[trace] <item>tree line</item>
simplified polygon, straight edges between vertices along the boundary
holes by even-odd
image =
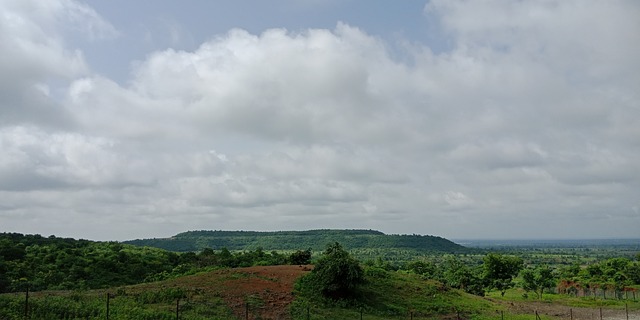
[[[484,295],[487,290],[499,290],[503,296],[506,290],[517,285],[540,298],[544,291],[556,288],[563,289],[567,294],[579,290],[607,290],[622,291],[636,285],[640,285],[640,253],[635,261],[628,258],[610,258],[583,266],[577,263],[566,266],[557,267],[544,264],[535,264],[525,265],[524,261],[519,256],[494,253],[487,253],[480,264],[470,264],[457,256],[449,255],[444,257],[439,263],[424,260],[414,261],[406,265],[406,269],[421,275],[426,278],[437,280],[451,287],[460,289],[478,295]]]
[[[317,252],[322,251],[327,243],[338,242],[351,250],[376,248],[388,251],[404,250],[415,256],[420,253],[466,253],[479,251],[467,248],[440,237],[425,235],[389,235],[373,230],[359,230],[322,230],[265,232],[247,231],[191,231],[178,234],[170,238],[140,239],[124,242],[132,245],[155,247],[178,252],[195,251],[211,248],[218,250],[224,247],[230,250],[241,250],[262,248],[268,250],[296,250],[300,248],[310,248]]]
[[[259,247],[254,250],[232,251],[224,247],[220,249],[205,248],[198,252],[178,253],[150,247],[140,247],[114,242],[99,242],[13,233],[0,233],[0,292],[23,291],[28,285],[31,290],[58,290],[103,288],[161,280],[218,268],[230,268],[260,265],[304,264],[311,263],[312,253],[311,249],[284,252],[272,251],[268,252]],[[346,253],[339,242],[328,242],[334,244],[332,250],[324,252],[314,263],[322,265],[327,263],[327,257],[336,256],[344,258],[342,262],[352,266],[354,261],[365,266],[390,271],[402,270],[415,273],[425,278],[436,280],[451,288],[457,288],[473,294],[482,295],[488,290],[497,290],[503,293],[517,284],[526,290],[540,296],[545,289],[561,287],[570,292],[599,289],[622,290],[628,286],[640,284],[640,262],[625,258],[611,258],[583,266],[576,264],[557,267],[544,264],[527,264],[517,255],[509,254],[487,253],[479,260],[466,256],[447,254],[400,264],[393,264],[379,257],[362,263]],[[350,269],[348,274],[354,274],[356,269]],[[319,278],[325,279],[330,272]]]
[[[267,252],[259,248],[251,251],[230,252],[227,248],[216,251],[209,248],[198,252],[177,253],[155,248],[133,246],[115,242],[98,242],[54,237],[43,237],[39,235],[24,235],[16,233],[1,233],[0,238],[0,292],[12,292],[25,290],[27,286],[33,291],[40,290],[56,290],[95,289],[154,281],[190,274],[200,271],[222,268],[244,267],[258,265],[309,264],[311,257],[311,250],[298,250],[291,253]]]

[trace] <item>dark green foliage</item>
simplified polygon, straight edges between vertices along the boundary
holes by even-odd
[[[0,268],[6,270],[2,273],[4,278],[0,277],[0,290],[5,291],[22,291],[20,279],[26,279],[32,291],[47,289],[71,289],[100,288],[142,282],[148,275],[170,271],[177,260],[178,254],[151,248],[140,248],[113,242],[97,242],[51,237],[45,238],[38,235],[0,234],[0,258],[5,260],[0,264]]]
[[[163,280],[174,277],[217,268],[246,267],[256,265],[280,265],[289,263],[289,256],[276,252],[267,253],[259,247],[255,250],[232,253],[225,248],[217,252],[212,249],[207,248],[198,254],[191,252],[181,254],[154,248],[133,246],[115,242],[98,242],[59,238],[52,236],[47,238],[37,235],[26,235],[11,233],[1,233],[0,238],[0,292],[25,291],[27,284],[31,291],[46,290],[92,289]]]
[[[640,262],[631,260],[627,258],[611,258],[595,263],[593,263],[584,268],[574,266],[571,268],[563,268],[560,272],[560,279],[568,281],[578,283],[585,287],[595,288],[596,287],[606,288],[608,287],[613,289],[620,290],[628,286],[640,284]]]
[[[311,285],[325,297],[338,299],[351,297],[355,292],[358,286],[364,282],[364,272],[358,261],[351,257],[347,251],[345,251],[339,243],[336,242],[327,246],[323,256],[318,260],[312,272],[307,276]]]
[[[457,257],[453,256],[447,256],[442,266],[442,276],[441,281],[451,287],[461,289],[466,292],[481,296],[484,296],[484,289],[486,285],[486,281],[482,276],[482,272],[479,266],[469,266]]]
[[[527,291],[531,291],[535,292],[539,299],[540,297],[541,299],[544,289],[553,288],[556,284],[556,279],[553,272],[553,269],[546,265],[542,265],[534,268],[529,268],[522,270],[521,274],[522,278],[522,287]]]
[[[519,272],[523,267],[523,261],[521,258],[514,256],[509,256],[493,253],[488,253],[483,260],[484,278],[489,288],[499,290],[503,296],[507,289],[514,287],[513,278],[517,276]]]
[[[306,249],[308,250],[299,250],[291,254],[288,258],[289,263],[293,265],[303,265],[310,264],[311,262],[311,255],[312,257],[311,249]]]
[[[428,279],[434,279],[438,277],[438,268],[433,262],[425,261],[413,261],[408,264],[406,268],[407,270],[411,271],[416,274],[420,275]]]
[[[443,253],[459,253],[472,251],[441,237],[417,235],[386,235],[382,232],[371,230],[311,230],[309,231],[289,231],[267,232],[241,231],[191,231],[179,234],[173,237],[164,239],[141,239],[124,242],[126,243],[141,246],[151,246],[173,251],[195,251],[207,248],[220,249],[224,247],[230,250],[240,250],[262,248],[266,250],[296,250],[300,248],[309,248],[316,251],[321,251],[327,243],[338,242],[352,249],[369,249],[373,248],[398,251],[399,250],[410,250],[415,253],[439,252]]]

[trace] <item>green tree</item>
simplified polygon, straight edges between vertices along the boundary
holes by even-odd
[[[298,250],[290,255],[288,258],[290,264],[295,265],[303,265],[310,264],[311,260],[312,252],[311,254],[311,249],[306,249],[308,250]]]
[[[485,287],[481,272],[477,267],[470,267],[456,256],[447,256],[442,267],[443,268],[442,275],[442,281],[447,285],[451,287],[461,289],[468,293],[475,294],[475,295],[484,296],[484,287]]]
[[[344,250],[338,241],[327,246],[322,257],[319,259],[310,275],[316,287],[324,296],[332,298],[346,298],[352,295],[360,284],[364,283],[364,271],[356,259],[352,258],[348,252]]]
[[[407,269],[413,272],[426,278],[432,279],[436,278],[437,274],[438,274],[437,270],[437,266],[433,263],[429,261],[423,261],[418,260],[410,262],[407,266]]]
[[[524,290],[529,291],[533,291],[537,296],[540,299],[542,296],[544,289],[553,287],[556,283],[556,280],[554,276],[553,271],[549,266],[545,265],[541,265],[534,268],[529,268],[522,270],[521,274],[523,281],[522,286]]]
[[[513,279],[523,267],[523,262],[521,258],[513,256],[507,256],[494,253],[488,253],[483,259],[484,263],[483,264],[484,276],[488,289],[496,289],[500,291],[502,296],[504,297],[505,291],[514,286]]]

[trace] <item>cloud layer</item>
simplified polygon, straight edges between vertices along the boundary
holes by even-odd
[[[257,35],[237,28],[213,36],[192,52],[173,48],[149,53],[144,60],[132,62],[130,79],[124,84],[91,70],[81,47],[73,47],[69,38],[84,37],[89,44],[124,34],[84,3],[63,0],[32,3],[5,1],[1,6],[4,18],[0,20],[0,221],[3,230],[102,239],[125,239],[169,235],[189,229],[273,230],[327,228],[371,228],[393,233],[435,234],[453,238],[632,237],[640,228],[640,95],[640,19],[640,6],[632,1],[535,1],[505,2],[432,1],[425,6],[424,19],[436,20],[451,49],[435,53],[427,43],[393,44],[341,21],[332,29],[269,29]],[[397,61],[394,51],[410,58]]]

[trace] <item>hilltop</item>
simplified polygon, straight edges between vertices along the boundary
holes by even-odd
[[[329,243],[338,242],[351,249],[356,251],[364,249],[401,250],[407,250],[419,253],[457,253],[468,252],[469,249],[444,238],[430,235],[388,235],[376,230],[348,230],[322,229],[320,230],[263,232],[255,231],[191,231],[180,233],[170,238],[139,239],[123,242],[131,245],[155,247],[177,252],[200,251],[206,248],[217,250],[224,248],[231,250],[254,250],[260,248],[264,250],[296,250],[309,248],[314,251],[323,250]]]

